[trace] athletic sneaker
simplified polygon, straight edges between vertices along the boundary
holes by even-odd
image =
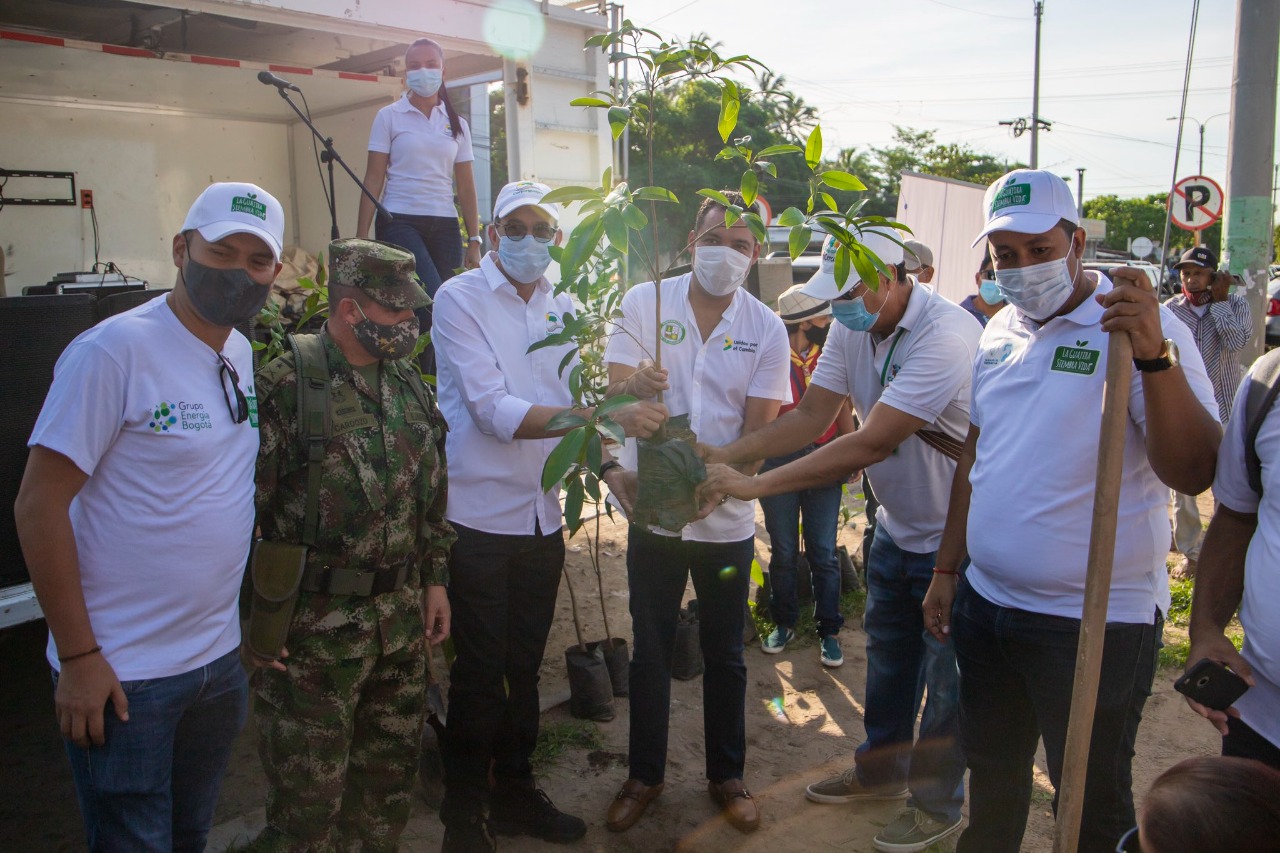
[[[837,804],[855,801],[899,799],[907,795],[908,791],[902,784],[874,787],[864,786],[856,777],[856,767],[850,767],[847,771],[837,776],[807,786],[805,794],[806,798],[812,802],[828,804]]]
[[[779,626],[762,641],[762,651],[767,654],[779,654],[784,650],[787,644],[795,638],[795,632],[791,629],[786,629]]]
[[[954,821],[936,820],[922,810],[911,806],[900,810],[894,820],[880,831],[872,840],[875,848],[886,853],[916,853],[945,838],[961,828],[962,821],[958,816]]]
[[[844,658],[837,634],[822,637],[820,645],[821,647],[821,664],[828,667],[840,667],[844,662]]]

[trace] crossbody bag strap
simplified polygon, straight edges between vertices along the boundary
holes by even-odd
[[[288,340],[294,356],[297,373],[299,433],[307,448],[307,491],[301,540],[304,544],[312,548],[316,548],[319,531],[319,498],[325,449],[330,431],[329,406],[329,371],[323,340],[319,335],[289,335]]]

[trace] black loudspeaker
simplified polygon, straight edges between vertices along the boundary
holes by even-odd
[[[26,582],[29,578],[22,557],[12,510],[28,456],[26,445],[52,380],[54,364],[68,343],[96,322],[96,300],[89,294],[30,296],[0,298],[0,337],[7,355],[0,373],[0,483],[0,587]]]
[[[133,290],[135,291],[122,292],[99,298],[97,302],[96,319],[100,321],[114,315],[123,313],[147,302],[154,298],[167,294],[168,290]]]

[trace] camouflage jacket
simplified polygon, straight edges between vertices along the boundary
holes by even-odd
[[[444,517],[447,487],[445,461],[437,443],[445,426],[437,408],[426,413],[406,382],[417,370],[384,361],[380,366],[380,396],[350,364],[326,332],[322,333],[330,374],[331,437],[326,447],[319,501],[319,534],[316,548],[308,555],[308,565],[371,571],[395,570],[407,559],[415,563],[402,590],[370,597],[301,592],[287,643],[291,652],[305,645],[309,654],[336,660],[396,652],[423,633],[422,586],[447,583],[447,558],[455,533]],[[307,447],[298,427],[297,374],[291,352],[260,368],[257,378],[260,442],[256,481],[256,508],[263,539],[300,544],[307,491]]]

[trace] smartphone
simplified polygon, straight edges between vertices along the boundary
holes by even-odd
[[[1206,658],[1199,661],[1174,683],[1174,689],[1191,699],[1213,710],[1224,711],[1243,695],[1249,688],[1244,679],[1221,663]]]

